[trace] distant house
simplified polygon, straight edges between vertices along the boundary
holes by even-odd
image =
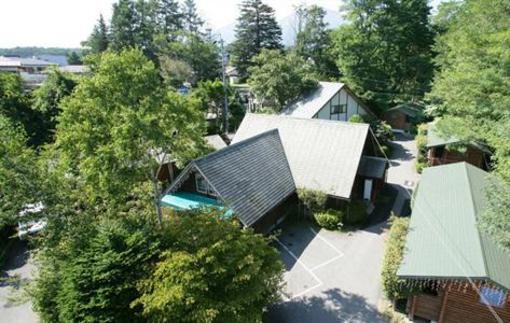
[[[85,74],[89,72],[89,70],[88,66],[84,65],[64,65],[66,66],[61,66],[59,67],[59,71],[69,73],[81,75],[81,74]]]
[[[254,228],[258,232],[267,232],[282,220],[289,211],[289,205],[296,204],[296,186],[277,130],[273,129],[232,145],[191,162],[180,174],[165,193],[161,201],[162,205],[176,210],[180,210],[201,207],[219,207],[224,209],[226,216],[235,215],[243,226]]]
[[[436,130],[436,123],[428,123],[427,132],[427,157],[429,165],[433,166],[454,163],[464,161],[487,171],[489,162],[488,162],[491,152],[483,143],[472,141],[467,142],[454,137],[444,137]],[[448,149],[453,145],[459,145],[463,146],[463,150],[455,149]]]
[[[408,132],[411,130],[413,126],[419,123],[424,117],[423,112],[421,108],[415,105],[411,104],[401,104],[397,106],[389,109],[385,113],[383,119],[394,129],[400,130]]]
[[[297,100],[288,105],[281,114],[292,117],[312,119],[310,118],[343,121],[348,121],[353,115],[368,116],[374,116],[373,112],[343,83],[333,82],[319,82],[318,88],[304,94]]]
[[[403,259],[397,274],[399,278],[407,280],[411,284],[421,285],[425,288],[422,293],[409,298],[407,307],[410,319],[421,319],[436,322],[497,322],[493,315],[498,315],[502,322],[510,322],[510,300],[508,294],[510,290],[510,252],[504,250],[496,244],[490,236],[479,228],[477,221],[485,209],[486,203],[485,189],[489,180],[486,172],[467,163],[463,162],[448,165],[426,168],[422,174],[420,183],[417,189],[408,232]]]
[[[227,65],[225,74],[229,81],[229,85],[230,83],[231,85],[239,83],[239,74],[237,70],[234,66],[228,66]]]
[[[233,139],[233,143],[237,143],[272,129],[278,129],[293,177],[297,187],[321,191],[329,195],[329,202],[331,206],[340,206],[343,202],[355,199],[363,199],[369,201],[373,201],[385,182],[388,164],[384,159],[375,157],[373,137],[367,124],[362,124],[324,120],[294,118],[275,115],[251,114],[247,113]]]
[[[41,60],[33,58],[8,57],[4,56],[0,56],[0,72],[7,72],[16,73],[20,75],[24,82],[27,87],[34,87],[42,84],[47,77],[47,75],[43,73],[48,67],[52,66],[56,66],[56,64]]]

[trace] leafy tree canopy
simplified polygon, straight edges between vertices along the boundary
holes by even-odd
[[[487,1],[475,0],[465,2],[457,8],[446,30],[439,38],[437,44],[439,72],[436,76],[429,98],[438,108],[435,113],[443,118],[438,125],[444,133],[461,138],[473,138],[484,141],[494,148],[493,160],[496,172],[505,182],[510,183],[510,142],[507,137],[510,132],[510,58],[508,53],[510,34],[510,7],[507,2],[494,0]],[[510,247],[508,240],[508,223],[510,223],[510,210],[504,201],[510,199],[507,189],[500,189],[496,186],[488,190],[489,202],[488,216],[482,218],[482,226],[497,237],[506,241],[503,245]]]
[[[219,219],[218,212],[207,212],[203,214],[189,215],[179,218],[174,218],[164,230],[170,247],[162,255],[151,276],[139,285],[141,296],[134,304],[143,306],[143,314],[150,320],[158,321],[205,322],[261,322],[264,308],[278,299],[278,293],[282,280],[283,267],[278,252],[268,244],[270,240],[260,235],[256,235],[250,230],[240,230],[238,223]]]
[[[317,86],[317,80],[313,72],[311,65],[305,61],[299,56],[293,52],[286,54],[279,50],[271,50],[263,49],[260,54],[253,58],[254,66],[250,68],[250,77],[248,81],[256,96],[267,106],[278,112],[287,104],[291,101],[297,98],[305,92],[312,89]]]
[[[303,57],[306,61],[310,60],[313,64],[314,69],[318,75],[324,78],[336,78],[340,75],[330,48],[332,45],[330,34],[327,28],[327,24],[324,20],[326,13],[324,9],[316,5],[306,8],[301,8],[304,22],[301,30],[297,33],[295,49],[299,55]]]
[[[70,74],[60,72],[58,69],[50,69],[47,74],[47,78],[42,85],[32,92],[32,105],[35,110],[41,113],[41,122],[40,126],[41,130],[41,136],[40,141],[44,143],[52,142],[56,125],[56,117],[60,114],[61,110],[59,106],[62,99],[71,94],[78,81],[76,77]]]
[[[38,189],[37,184],[38,175],[33,166],[35,158],[35,152],[30,148],[26,146],[27,139],[23,128],[13,123],[12,120],[0,114],[0,157],[0,182],[2,187],[0,193],[0,228],[9,225],[15,224],[19,213],[30,203],[35,203],[39,201],[34,200],[37,196]]]
[[[60,155],[59,159],[62,164],[87,184],[85,195],[92,198],[104,197],[124,203],[131,192],[141,183],[150,179],[152,173],[158,166],[155,156],[156,152],[172,154],[172,158],[180,165],[200,154],[203,145],[204,119],[197,106],[197,102],[171,91],[163,91],[155,65],[147,59],[140,50],[124,50],[118,54],[107,52],[95,59],[93,76],[82,80],[71,95],[63,100],[61,107],[63,111],[58,119],[56,142]]]
[[[419,100],[428,91],[432,76],[433,69],[432,60],[432,49],[434,33],[429,23],[430,8],[427,0],[411,0],[407,1],[391,0],[377,0],[367,1],[349,0],[346,7],[350,24],[344,25],[334,32],[334,50],[336,54],[338,66],[345,80],[353,89],[357,93],[380,112],[384,112],[388,108],[400,102],[413,102]]]

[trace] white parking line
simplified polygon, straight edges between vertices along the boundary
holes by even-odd
[[[342,252],[333,245],[312,228],[308,228],[314,233],[314,236],[320,239],[331,248],[338,253],[338,255],[310,269],[283,243],[279,239],[275,239],[294,260],[298,263],[311,275],[313,279],[317,281],[317,284],[301,292],[296,294],[289,298],[285,295],[283,295],[285,301],[287,301],[297,297],[299,297],[323,285],[323,283],[317,276],[314,271],[327,265],[335,261],[344,256],[344,253]]]
[[[343,252],[342,252],[333,245],[319,234],[319,233],[312,228],[310,227],[309,229],[320,239],[330,247],[334,250],[340,255],[342,256],[344,255]]]

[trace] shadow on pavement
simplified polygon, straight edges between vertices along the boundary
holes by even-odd
[[[309,297],[305,297],[278,304],[269,309],[264,318],[264,322],[319,322],[323,323],[334,322],[387,322],[373,305],[368,304],[364,297],[354,294],[345,292],[337,288],[324,291],[321,297],[315,296]]]
[[[0,287],[4,287],[8,286],[16,288],[16,289],[20,287],[21,280],[15,275],[10,275],[9,272],[20,268],[26,265],[30,257],[30,253],[28,247],[28,243],[25,241],[21,241],[16,238],[12,238],[17,240],[12,244],[12,247],[7,256],[7,259],[1,271],[0,278]]]

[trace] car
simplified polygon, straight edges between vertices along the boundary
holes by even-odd
[[[26,219],[31,215],[39,213],[44,209],[44,205],[41,202],[33,204],[27,204],[23,210],[18,214],[19,218],[18,225],[18,237],[21,239],[25,239],[29,235],[36,234],[45,228],[47,224],[47,222],[45,218],[38,219],[34,220],[30,219]]]

